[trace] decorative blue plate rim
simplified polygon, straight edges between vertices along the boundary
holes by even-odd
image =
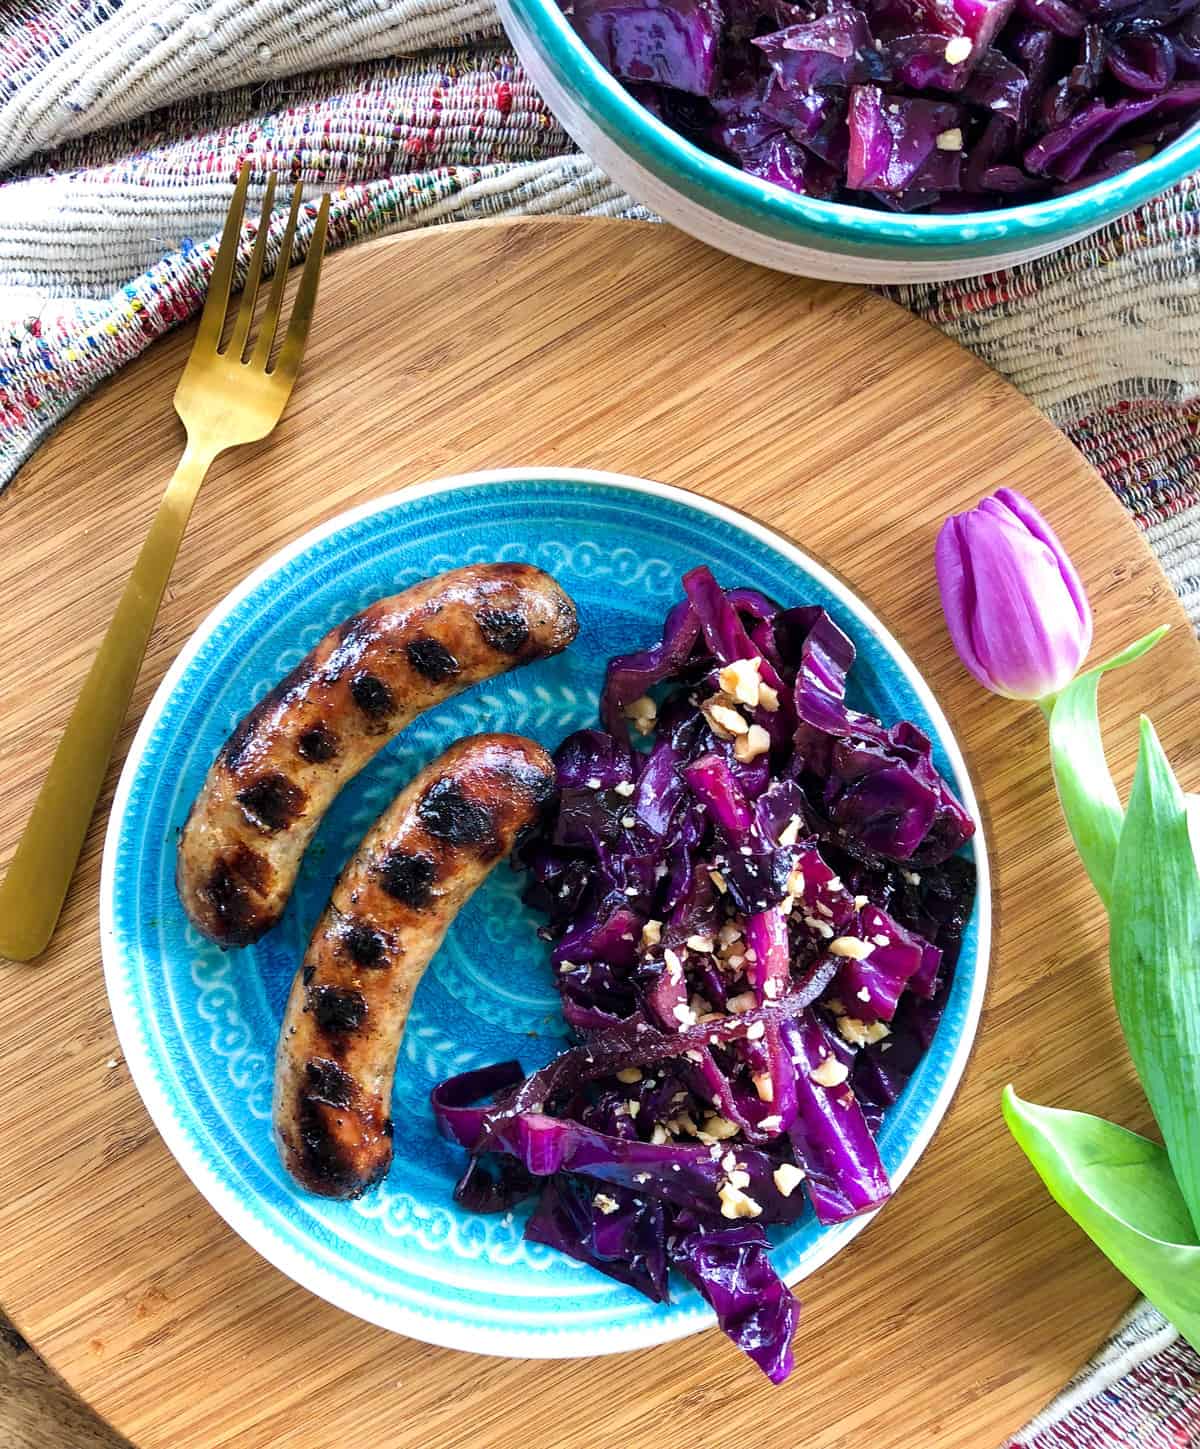
[[[551,467],[497,469],[449,476],[374,498],[317,526],[272,555],[216,605],[199,625],[156,690],[133,741],[116,790],[105,840],[100,889],[100,935],[106,987],[123,1054],[143,1101],[160,1135],[200,1193],[237,1233],[274,1267],[330,1303],[377,1325],[436,1345],[508,1357],[586,1357],[647,1347],[682,1337],[712,1325],[715,1316],[701,1303],[676,1305],[671,1314],[651,1313],[635,1322],[569,1324],[549,1332],[541,1328],[487,1326],[387,1300],[288,1243],[270,1211],[259,1213],[223,1181],[189,1136],[177,1106],[160,1082],[131,999],[116,914],[120,845],[134,787],[155,728],[189,667],[223,621],[272,577],[317,545],[372,516],[428,498],[509,483],[583,484],[668,500],[740,530],[807,575],[837,601],[883,649],[925,711],[963,802],[976,820],[981,820],[977,798],[958,743],[930,688],[895,637],[847,585],[790,540],[732,508],[685,489],[605,471]],[[988,854],[981,827],[973,844],[979,886],[973,924],[974,950],[967,991],[957,1005],[958,1035],[922,1118],[899,1161],[889,1164],[893,1184],[898,1189],[932,1138],[956,1090],[974,1042],[987,982],[991,935],[991,896]],[[800,1263],[785,1275],[791,1285],[832,1259],[876,1214],[869,1214],[823,1231]]]

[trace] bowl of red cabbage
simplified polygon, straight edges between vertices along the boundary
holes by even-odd
[[[516,1059],[476,1064],[439,1082],[430,1098],[441,1134],[463,1151],[453,1200],[469,1215],[524,1215],[522,1236],[657,1305],[700,1300],[734,1344],[776,1384],[792,1371],[801,1305],[788,1286],[827,1259],[886,1204],[935,1127],[961,1072],[976,1024],[986,969],[987,873],[973,793],[945,721],[900,647],[859,604],[848,618],[841,586],[808,560],[807,599],[784,599],[702,564],[685,571],[659,624],[635,649],[607,660],[595,720],[563,737],[554,752],[558,791],[544,820],[515,853],[523,900],[539,924],[569,1045],[531,1069]],[[884,678],[921,717],[882,719],[867,708]],[[668,1316],[661,1337],[688,1330]]]
[[[499,0],[503,19],[520,57],[560,120],[582,148],[640,201],[691,234],[754,262],[814,277],[906,283],[974,275],[1055,250],[1144,202],[1200,166],[1200,11],[1197,0],[683,0],[561,0]]]

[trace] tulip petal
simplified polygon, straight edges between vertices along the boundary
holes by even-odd
[[[944,615],[953,644],[964,665],[983,687],[995,692],[997,687],[975,650],[970,622],[976,608],[976,594],[970,557],[964,543],[962,527],[968,515],[948,515],[939,532],[935,549],[935,565]]]
[[[997,500],[1011,510],[1028,530],[1048,546],[1054,553],[1065,584],[1074,604],[1082,631],[1081,637],[1080,663],[1085,659],[1091,647],[1093,628],[1093,617],[1088,598],[1081,579],[1070,557],[1047,520],[1029,499],[1016,490],[1003,488],[994,495]]]

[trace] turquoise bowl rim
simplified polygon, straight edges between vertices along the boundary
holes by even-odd
[[[897,215],[792,194],[703,151],[649,113],[600,63],[575,32],[555,0],[504,0],[503,10],[540,51],[543,62],[609,141],[662,181],[723,218],[781,242],[802,245],[823,244],[828,250],[877,255],[881,246],[897,257],[919,253],[967,257],[1039,247],[1093,230],[1162,192],[1200,166],[1200,123],[1151,158],[1122,173],[1065,196],[998,210],[942,216]]]
[[[714,1322],[711,1311],[698,1304],[691,1314],[651,1315],[611,1333],[546,1333],[472,1325],[380,1299],[295,1248],[256,1204],[229,1187],[181,1121],[176,1098],[160,1079],[132,994],[126,992],[118,902],[123,835],[144,757],[182,679],[222,622],[295,558],[366,517],[434,495],[461,492],[499,483],[538,480],[587,484],[669,499],[728,523],[760,541],[803,570],[855,618],[856,627],[875,638],[923,709],[967,809],[977,821],[983,817],[958,740],[926,681],[899,642],[851,588],[785,536],[730,507],[682,488],[597,470],[548,466],[493,470],[450,476],[375,497],[322,523],[273,554],[219,602],[199,625],[160,683],[132,743],[114,797],[105,841],[100,888],[100,943],[109,1003],[126,1063],[156,1129],[192,1183],[215,1210],[264,1259],[300,1285],[339,1308],[389,1330],[444,1347],[515,1358],[589,1357],[652,1346],[693,1334]],[[948,1109],[973,1048],[989,976],[992,923],[989,853],[982,829],[972,841],[978,885],[974,916],[974,953],[940,1082],[924,1101],[906,1149],[890,1173],[897,1191],[923,1154]],[[823,1230],[815,1246],[786,1278],[791,1285],[823,1266],[876,1217],[873,1212]]]

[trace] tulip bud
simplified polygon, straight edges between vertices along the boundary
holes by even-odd
[[[944,613],[952,640],[964,664],[980,683],[997,694],[1015,699],[1040,700],[1060,692],[1078,671],[1092,645],[1092,615],[1081,580],[1053,530],[1029,500],[1014,490],[1002,489],[967,512],[946,518],[936,544],[936,568]]]

